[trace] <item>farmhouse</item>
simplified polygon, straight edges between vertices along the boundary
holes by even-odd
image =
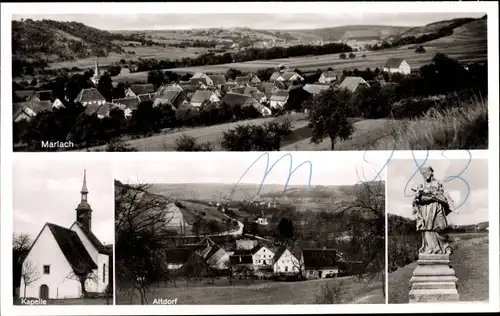
[[[302,81],[305,79],[304,78],[295,72],[285,72],[281,73],[278,73],[276,76],[276,73],[272,73],[274,74],[271,76],[271,81],[294,82],[292,81]]]
[[[318,82],[324,84],[328,84],[333,82],[337,80],[337,77],[335,72],[333,71],[326,71],[322,73],[318,80]]]
[[[76,209],[76,220],[69,229],[52,223],[46,223],[35,240],[22,264],[22,272],[20,293],[26,293],[26,297],[34,297],[42,299],[73,298],[79,298],[83,293],[80,283],[79,278],[85,279],[85,290],[89,292],[102,293],[106,290],[110,281],[110,253],[92,232],[91,227],[91,216],[92,210],[87,201],[88,190],[86,183],[86,175],[84,171],[83,183],[81,191],[81,200]],[[34,282],[25,282],[28,276],[39,276]]]
[[[260,225],[268,225],[268,223],[267,218],[263,217],[259,217],[255,220],[255,224],[256,223]]]
[[[261,105],[253,96],[246,95],[229,92],[222,98],[221,102],[227,105],[232,107],[237,106],[239,106],[243,108],[245,107],[252,106],[257,109],[260,109]]]
[[[154,88],[153,84],[135,84],[130,86],[125,92],[125,96],[128,97],[137,97],[138,95],[145,94],[153,93],[154,92]]]
[[[296,273],[299,271],[300,263],[299,259],[288,249],[284,247],[280,247],[276,252],[273,258],[273,270],[275,274],[285,274]]]
[[[219,245],[213,244],[215,245],[208,245],[201,253],[201,255],[209,266],[214,269],[219,269],[221,270],[225,268],[229,259],[229,254],[225,250],[218,246]]]
[[[214,85],[214,83],[212,79],[207,75],[205,73],[197,72],[190,78],[190,82],[198,84],[199,83],[201,83],[206,86],[210,86]]]
[[[18,122],[24,119],[25,120],[29,121],[38,114],[44,111],[52,111],[53,107],[52,108],[52,102],[48,101],[31,101],[15,103],[13,105],[13,121]]]
[[[105,117],[109,116],[109,112],[114,108],[118,106],[112,103],[104,102],[106,103],[100,104],[90,104],[85,107],[84,113],[87,115],[91,115],[96,114],[99,119],[103,119]]]
[[[74,101],[76,103],[80,103],[84,106],[86,106],[90,104],[96,104],[100,105],[105,103],[107,101],[106,100],[99,91],[95,88],[89,88],[87,89],[82,89]]]
[[[287,101],[289,96],[289,91],[287,90],[281,90],[274,93],[270,96],[270,106],[272,109],[276,109],[283,108]]]
[[[195,92],[195,93],[191,98],[190,102],[192,106],[197,107],[199,107],[204,103],[208,101],[211,102],[219,102],[220,100],[217,96],[213,91],[205,90],[199,90]]]
[[[305,85],[304,85],[303,89],[313,95],[317,95],[321,93],[321,92],[329,89],[333,87],[329,84],[307,84]]]
[[[239,76],[235,78],[234,82],[240,86],[246,86],[246,84],[250,83],[251,78],[249,77],[251,76]]]
[[[157,104],[158,99],[168,100],[175,108],[179,108],[186,100],[187,103],[188,98],[184,91],[169,87],[164,87],[158,90],[156,99],[155,100],[155,104]]]
[[[136,97],[127,97],[129,98],[114,99],[113,98],[112,103],[122,107],[122,108],[129,109],[124,111],[127,116],[127,113],[131,114],[131,112],[137,109],[140,103],[140,100]]]
[[[304,267],[305,275],[308,279],[319,278],[333,277],[338,275],[339,269],[337,263],[337,254],[336,250],[332,249],[304,249],[302,254],[303,258],[302,260]]]
[[[220,89],[222,85],[226,84],[226,78],[224,74],[216,74],[214,75],[208,75],[208,76],[212,81],[212,85],[217,87]]]
[[[346,89],[352,92],[354,92],[361,86],[369,87],[369,84],[361,77],[348,77],[350,76],[346,77],[345,78],[339,86],[339,89]]]
[[[383,67],[383,72],[392,73],[401,73],[399,74],[409,75],[411,72],[411,68],[409,64],[404,59],[400,58],[389,58]]]
[[[52,104],[52,108],[59,108],[64,107],[64,105],[60,99],[58,98],[56,98]]]
[[[251,252],[252,253],[253,263],[255,268],[259,268],[265,266],[272,266],[273,262],[274,254],[271,250],[267,248],[262,245],[258,245],[252,249]]]

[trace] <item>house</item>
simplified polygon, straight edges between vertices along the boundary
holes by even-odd
[[[253,96],[233,93],[229,92],[222,98],[221,103],[222,103],[232,107],[237,106],[239,106],[243,108],[245,107],[252,106],[258,110],[261,109],[261,105]]]
[[[220,87],[221,91],[226,92],[227,92],[238,86],[236,83],[232,82],[228,82],[224,84]]]
[[[91,79],[94,85],[98,85],[100,77],[101,77],[100,69],[98,63],[97,59],[95,62],[95,64],[94,73],[92,78]]]
[[[274,75],[277,73],[273,73],[270,80],[273,81],[291,82],[296,81],[303,81],[304,79],[302,76],[295,72],[282,72],[281,74],[280,72],[278,76]]]
[[[411,68],[409,64],[404,59],[400,58],[389,58],[383,67],[383,72],[392,73],[398,73],[406,75],[409,75],[411,72]]]
[[[358,88],[362,86],[369,87],[369,84],[361,77],[351,77],[349,76],[344,78],[344,79],[339,86],[339,89],[346,89],[352,92],[355,92]]]
[[[226,268],[230,257],[228,253],[218,245],[214,244],[215,245],[209,245],[203,250],[201,254],[207,264],[213,269],[217,269],[221,270]]]
[[[240,86],[246,86],[247,83],[250,83],[251,78],[248,76],[237,76],[234,81]]]
[[[282,246],[276,252],[273,258],[273,271],[275,274],[279,274],[298,273],[300,266],[300,262],[298,258],[287,248]]]
[[[103,119],[105,117],[109,116],[109,112],[114,108],[116,107],[116,104],[106,102],[102,104],[90,104],[85,107],[84,113],[87,115],[91,115],[96,114],[99,119]]]
[[[192,78],[189,80],[189,84],[196,86],[200,89],[206,89],[210,86],[212,81],[208,79],[204,78]]]
[[[272,266],[273,264],[274,253],[268,248],[262,245],[257,245],[251,250],[253,261],[254,267],[257,268],[268,266]]]
[[[220,100],[218,96],[212,91],[206,90],[207,91],[201,90],[199,90],[195,92],[195,93],[191,98],[190,102],[192,106],[197,107],[199,107],[204,103],[208,101],[211,102],[219,102]]]
[[[257,77],[259,76],[254,75],[250,77],[249,83],[253,84],[257,83],[259,83],[262,81]]]
[[[180,269],[184,264],[188,262],[190,258],[195,252],[192,247],[176,247],[174,248],[169,248],[165,249],[165,254],[164,254],[166,265],[167,263],[167,269],[173,270]]]
[[[52,108],[59,108],[64,107],[64,105],[60,99],[58,98],[56,98],[52,104]]]
[[[289,91],[285,90],[281,90],[274,93],[270,96],[270,106],[272,109],[276,109],[283,108],[287,101],[289,96]]]
[[[126,97],[128,98],[114,99],[113,98],[112,103],[120,106],[129,110],[130,112],[130,114],[137,109],[140,103],[140,99],[137,97]]]
[[[267,218],[263,217],[259,217],[255,220],[255,224],[256,223],[260,225],[268,225],[268,223]]]
[[[125,94],[126,97],[135,97],[139,96],[137,95],[154,93],[154,88],[153,84],[135,84],[130,86],[130,88],[126,89]]]
[[[146,102],[154,102],[158,96],[156,93],[149,93],[147,94],[140,94],[136,97],[139,99],[139,103]]]
[[[266,106],[260,103],[256,103],[252,106],[264,117],[267,117],[272,115],[272,110]],[[252,96],[254,100],[255,99],[256,100],[254,96]]]
[[[252,269],[254,268],[253,263],[253,258],[251,254],[232,254],[234,255],[230,255],[229,260],[231,266],[238,270],[241,269]]]
[[[324,71],[320,76],[318,80],[319,83],[326,84],[324,83],[328,84],[333,82],[337,80],[337,77],[335,72],[333,71]]]
[[[46,299],[79,298],[83,293],[78,276],[86,278],[85,287],[86,292],[104,293],[112,279],[110,275],[110,253],[94,234],[91,229],[91,215],[93,211],[88,202],[88,191],[86,183],[86,172],[84,171],[83,185],[81,191],[81,200],[76,209],[76,220],[69,229],[50,222],[45,224],[36,238],[22,264],[22,275],[37,271],[40,277],[33,283],[26,285],[22,276],[20,293],[26,293],[26,297]]]
[[[25,103],[29,103],[27,102],[23,102],[19,103],[14,103],[13,106],[13,120],[14,122],[18,122],[24,120],[29,121],[34,117],[36,116],[36,113]]]
[[[99,91],[95,88],[90,88],[86,89],[82,89],[74,101],[76,103],[80,103],[84,106],[86,106],[90,104],[94,104],[99,105],[103,104],[107,101],[106,100]]]
[[[303,89],[313,95],[317,95],[321,93],[323,91],[331,88],[333,87],[329,84],[308,84],[304,85]]]
[[[163,89],[159,89],[156,95],[155,103],[155,107],[158,104],[158,102],[157,104],[158,99],[166,100],[175,108],[179,108],[183,103],[187,102],[188,98],[184,91],[182,90],[177,89],[175,88],[167,87]]]
[[[209,79],[212,81],[212,85],[218,87],[219,89],[223,86],[222,85],[226,84],[226,78],[224,74],[217,74],[213,75],[208,75]]]
[[[207,86],[211,86],[215,84],[214,83],[212,79],[207,75],[205,73],[197,72],[190,78],[190,82],[195,83],[202,82],[203,84]]]
[[[337,263],[338,258],[337,253],[335,249],[304,249],[302,253],[302,260],[306,278],[310,279],[323,278],[337,276],[339,272],[339,267]]]

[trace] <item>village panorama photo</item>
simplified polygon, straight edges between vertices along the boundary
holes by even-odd
[[[378,12],[348,13],[333,9],[326,11],[337,13],[195,14],[190,13],[150,14],[12,14],[12,76],[13,151],[329,151],[333,150],[488,149],[488,93],[487,14],[483,12]]]
[[[13,230],[13,285],[14,305],[42,305],[59,304],[63,305],[114,304],[113,298],[114,280],[113,258],[114,220],[112,178],[110,164],[99,162],[85,162],[57,161],[46,159],[33,160],[19,157],[14,161],[13,172],[14,217]]]
[[[115,188],[115,208],[116,304],[185,304],[189,305],[276,304],[385,304],[385,183],[383,174],[378,177],[370,168],[363,168],[362,153],[341,157],[317,153],[270,154],[250,153],[200,153],[196,155],[170,155],[161,160],[122,161],[114,164]],[[271,171],[262,179],[266,171],[266,160],[275,164]],[[372,160],[373,164],[382,166],[384,162]],[[297,169],[290,174],[290,164]]]

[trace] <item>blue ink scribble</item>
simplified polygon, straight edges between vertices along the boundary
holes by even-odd
[[[309,172],[308,187],[312,186],[311,185],[312,177],[312,169],[313,165],[312,165],[311,161],[305,161],[298,165],[297,167],[293,168],[293,156],[289,153],[282,156],[277,160],[269,167],[270,160],[269,153],[265,152],[256,159],[245,171],[239,179],[235,185],[235,186],[231,192],[229,199],[231,199],[238,186],[244,177],[247,173],[262,157],[266,156],[266,168],[258,190],[256,195],[260,194],[265,181],[267,177],[272,170],[283,158],[288,157],[290,158],[288,177],[286,179],[283,192],[286,192],[288,188],[290,180],[293,174],[301,167],[307,164],[309,165]]]
[[[384,137],[388,136],[392,136],[394,141],[394,146],[392,150],[390,153],[389,157],[385,162],[383,166],[377,172],[375,168],[372,168],[374,169],[376,174],[375,177],[370,181],[366,181],[366,179],[364,176],[364,171],[363,174],[363,180],[359,178],[358,170],[356,170],[356,174],[357,174],[359,180],[358,184],[365,182],[374,182],[378,180],[376,179],[381,179],[381,175],[385,169],[386,169],[390,161],[391,161],[397,146],[396,145],[397,141],[396,137],[392,134],[388,134],[390,135],[384,135],[375,140],[376,141]],[[373,165],[371,162],[366,159],[366,156],[369,150],[369,148],[364,151],[363,156],[363,161],[371,165]]]
[[[469,155],[469,159],[465,167],[456,175],[448,176],[443,179],[443,183],[450,182],[454,180],[458,180],[465,184],[466,190],[466,194],[464,199],[459,203],[455,207],[456,210],[463,206],[468,199],[470,195],[470,186],[466,180],[461,175],[467,170],[471,163],[472,159],[472,153],[468,150],[466,150]],[[412,149],[412,156],[416,166],[416,170],[408,180],[405,186],[404,191],[404,197],[414,197],[416,194],[407,194],[407,189],[410,182],[420,170],[424,166],[428,160],[429,155],[429,151],[426,152],[426,156],[423,162],[419,164],[414,154]],[[444,154],[446,150],[441,151],[441,157],[448,158]]]

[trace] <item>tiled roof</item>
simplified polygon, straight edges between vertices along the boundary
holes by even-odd
[[[306,269],[312,269],[331,268],[336,266],[337,257],[337,253],[335,249],[304,249],[303,251],[304,265]]]
[[[361,77],[345,77],[345,78],[339,86],[340,89],[347,89],[351,91],[354,91],[360,84],[367,85],[368,85],[366,81]]]
[[[249,82],[251,78],[248,76],[239,76],[235,78],[235,82],[239,84],[239,85],[243,85]]]
[[[337,76],[335,72],[336,71],[325,71],[321,74],[326,78],[336,78]]]
[[[98,269],[76,232],[48,222],[47,225],[68,262],[76,274],[82,274],[90,272],[95,269]]]
[[[154,102],[158,96],[156,93],[150,93],[146,94],[142,94],[138,95],[137,96],[139,100],[139,103],[146,102]]]
[[[215,75],[208,75],[208,77],[212,80],[215,85],[221,85],[226,83],[226,78],[224,74],[217,74]]]
[[[401,58],[389,58],[386,62],[384,66],[386,68],[399,68],[400,64],[405,60]]]
[[[201,78],[205,76],[205,74],[201,72],[197,72],[190,78],[195,79]]]
[[[234,106],[238,105],[243,106],[251,96],[240,94],[238,94],[229,92],[222,98],[221,102],[226,104],[230,106]]]
[[[278,261],[283,254],[287,249],[287,248],[282,246],[277,249],[273,258],[273,262],[274,262]]]
[[[167,263],[176,264],[183,264],[187,262],[192,254],[194,252],[192,248],[188,247],[184,247],[180,248],[173,248],[165,249],[165,255]]]
[[[191,85],[195,85],[200,86],[200,84],[207,86],[208,84],[207,78],[203,77],[204,78],[191,78],[189,82]]]
[[[95,88],[90,88],[88,89],[82,89],[78,95],[75,99],[75,103],[78,102],[82,103],[83,102],[100,101],[104,101],[105,99],[99,91]]]
[[[142,94],[154,93],[154,88],[153,84],[138,84],[134,85],[131,85],[130,89],[137,95]]]
[[[199,90],[195,92],[195,93],[191,98],[190,102],[193,103],[193,102],[198,103],[202,103],[210,98],[210,96],[214,93],[211,91],[203,90]]]
[[[276,92],[271,95],[270,100],[277,101],[285,101],[289,95],[289,91],[287,90],[281,90]]]
[[[325,90],[327,90],[331,88],[331,85],[327,84],[307,84],[302,88],[312,94],[318,94]]]
[[[138,107],[140,103],[140,99],[136,97],[132,97],[130,98],[113,99],[111,103],[123,105],[130,109],[131,110],[136,110]]]
[[[106,102],[107,103],[101,104],[90,104],[85,107],[84,113],[88,115],[97,114],[97,115],[106,116],[108,115],[110,110],[116,106],[115,104]]]
[[[237,84],[235,83],[228,83],[230,82],[227,83],[222,85],[221,90],[226,92],[234,88],[235,87],[237,87]]]
[[[279,76],[280,78],[281,73],[279,72],[275,72],[271,75],[270,80],[271,81],[275,81]]]
[[[169,100],[170,104],[174,104],[177,98],[183,93],[181,90],[175,89],[167,89],[163,89],[163,90],[157,94],[157,98],[159,98]]]
[[[298,73],[294,72],[285,72],[280,76],[285,80],[283,81],[287,81],[295,75]]]
[[[92,244],[97,250],[99,253],[104,254],[109,254],[108,250],[99,240],[93,233],[93,232],[85,228],[81,223],[77,222],[74,223],[81,229]]]

